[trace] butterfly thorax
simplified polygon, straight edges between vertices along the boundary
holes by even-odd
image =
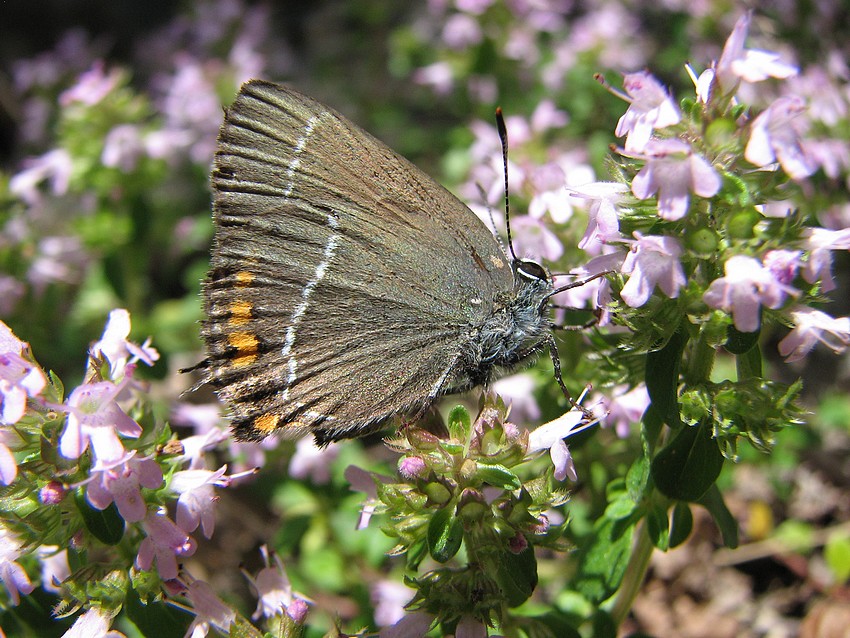
[[[468,352],[464,355],[463,374],[475,385],[489,383],[504,368],[511,368],[533,353],[542,345],[550,331],[550,323],[546,314],[546,298],[553,289],[551,278],[543,268],[534,262],[519,260],[513,264],[515,283],[513,290],[499,295],[495,301],[494,309],[477,331]]]

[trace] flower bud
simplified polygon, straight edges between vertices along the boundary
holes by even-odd
[[[480,521],[486,513],[488,509],[484,495],[478,490],[471,488],[465,488],[461,494],[459,501],[458,510],[459,515],[466,521]]]

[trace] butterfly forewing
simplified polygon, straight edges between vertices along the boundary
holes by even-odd
[[[453,383],[459,355],[497,302],[514,285],[510,266],[494,238],[468,208],[414,166],[338,114],[299,93],[270,83],[252,81],[243,86],[222,127],[213,171],[215,234],[211,272],[204,289],[208,319],[203,330],[209,353],[209,377],[231,409],[237,437],[259,439],[276,430],[295,435],[312,430],[322,441],[359,435],[392,414],[419,407]]]

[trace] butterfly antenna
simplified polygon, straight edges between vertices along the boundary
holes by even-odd
[[[497,126],[501,143],[504,171],[505,201],[505,220],[508,245],[513,260],[518,261],[512,242],[512,238],[510,226],[509,199],[508,172],[508,143],[507,132],[503,114],[501,108],[497,106],[496,111],[496,118]]]
[[[493,210],[487,201],[487,195],[483,187],[480,183],[476,184],[480,196],[486,207],[491,225],[493,234],[501,249],[504,254],[508,254],[501,237],[498,232]]]

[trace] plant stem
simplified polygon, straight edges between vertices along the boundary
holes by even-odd
[[[620,626],[627,616],[641,587],[647,571],[654,547],[647,530],[645,520],[639,526],[636,542],[615,601],[610,613],[612,621],[616,627]]]

